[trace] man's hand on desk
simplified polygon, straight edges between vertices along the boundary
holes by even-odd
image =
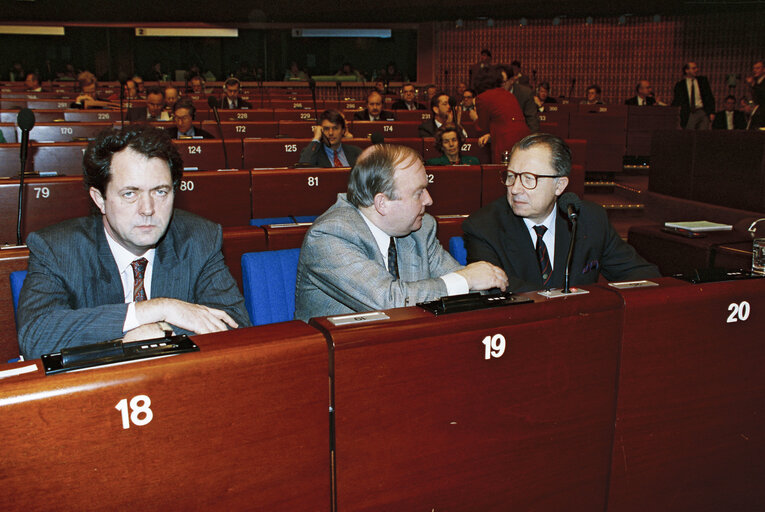
[[[461,270],[455,272],[467,280],[470,290],[478,291],[498,288],[505,292],[508,285],[508,279],[506,273],[502,269],[487,262],[480,261],[469,264]]]
[[[156,322],[143,325],[129,331],[123,336],[123,342],[130,342],[153,339],[164,338],[166,330],[172,330],[171,327],[163,322]]]
[[[171,298],[157,298],[135,303],[135,312],[137,320],[142,324],[151,324],[163,321],[186,330],[199,334],[203,334],[222,331],[239,326],[225,311],[201,305],[197,305]]]

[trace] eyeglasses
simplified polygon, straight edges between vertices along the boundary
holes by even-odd
[[[522,186],[528,190],[536,189],[538,178],[556,178],[561,177],[556,175],[539,175],[527,172],[519,173],[509,170],[502,170],[500,173],[500,180],[505,186],[510,187],[514,185],[517,176],[520,176]]]

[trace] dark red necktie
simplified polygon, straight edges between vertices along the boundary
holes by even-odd
[[[333,166],[336,167],[343,167],[343,165],[339,157],[339,155],[338,150],[334,150],[334,157]]]
[[[132,262],[131,265],[133,269],[134,280],[133,301],[136,302],[147,300],[144,283],[145,272],[149,261],[145,258],[140,258]]]

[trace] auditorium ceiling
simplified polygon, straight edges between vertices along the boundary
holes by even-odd
[[[57,0],[0,0],[2,7],[2,19],[9,21],[100,22],[116,22],[137,23],[179,21],[188,22],[249,24],[268,23],[309,23],[313,22],[380,23],[488,19],[527,18],[580,17],[604,15],[664,15],[687,14],[715,11],[765,10],[765,0],[561,0],[544,2],[539,0],[360,0],[313,1],[297,0],[226,0],[222,2],[213,2],[166,0],[134,0],[130,2],[117,2],[105,0],[80,0],[72,2]]]

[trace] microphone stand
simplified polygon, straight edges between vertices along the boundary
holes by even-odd
[[[215,118],[219,133],[222,143],[224,158],[225,168],[230,169],[229,164],[225,139],[222,128],[217,106],[218,100],[212,96],[208,100],[208,104],[213,110],[214,118]]]
[[[26,168],[28,152],[29,133],[34,124],[34,115],[32,111],[25,108],[19,114],[24,116],[22,121],[23,127],[20,126],[22,134],[22,138],[20,148],[20,163],[19,186],[17,210],[17,245],[22,247],[22,237],[21,233],[22,221],[23,199],[25,170]],[[29,117],[25,116],[27,111],[31,117],[31,123]],[[17,116],[17,124],[19,123]]]
[[[570,270],[573,255],[574,243],[576,238],[578,223],[578,216],[574,210],[572,205],[568,205],[569,214],[572,224],[571,241],[567,255],[565,272],[564,283],[564,288],[561,293],[567,294],[571,293],[569,284]]]
[[[120,84],[120,130],[123,131],[124,129],[124,113],[123,109],[124,97],[125,83],[124,85],[121,81]]]
[[[312,99],[314,114],[314,119],[316,124],[318,125],[318,114],[317,110],[316,91],[316,83],[314,79],[310,78],[308,82],[312,95]]]
[[[263,81],[262,76],[260,76],[258,81],[258,85],[260,89],[260,108],[263,109],[264,107],[264,94]]]

